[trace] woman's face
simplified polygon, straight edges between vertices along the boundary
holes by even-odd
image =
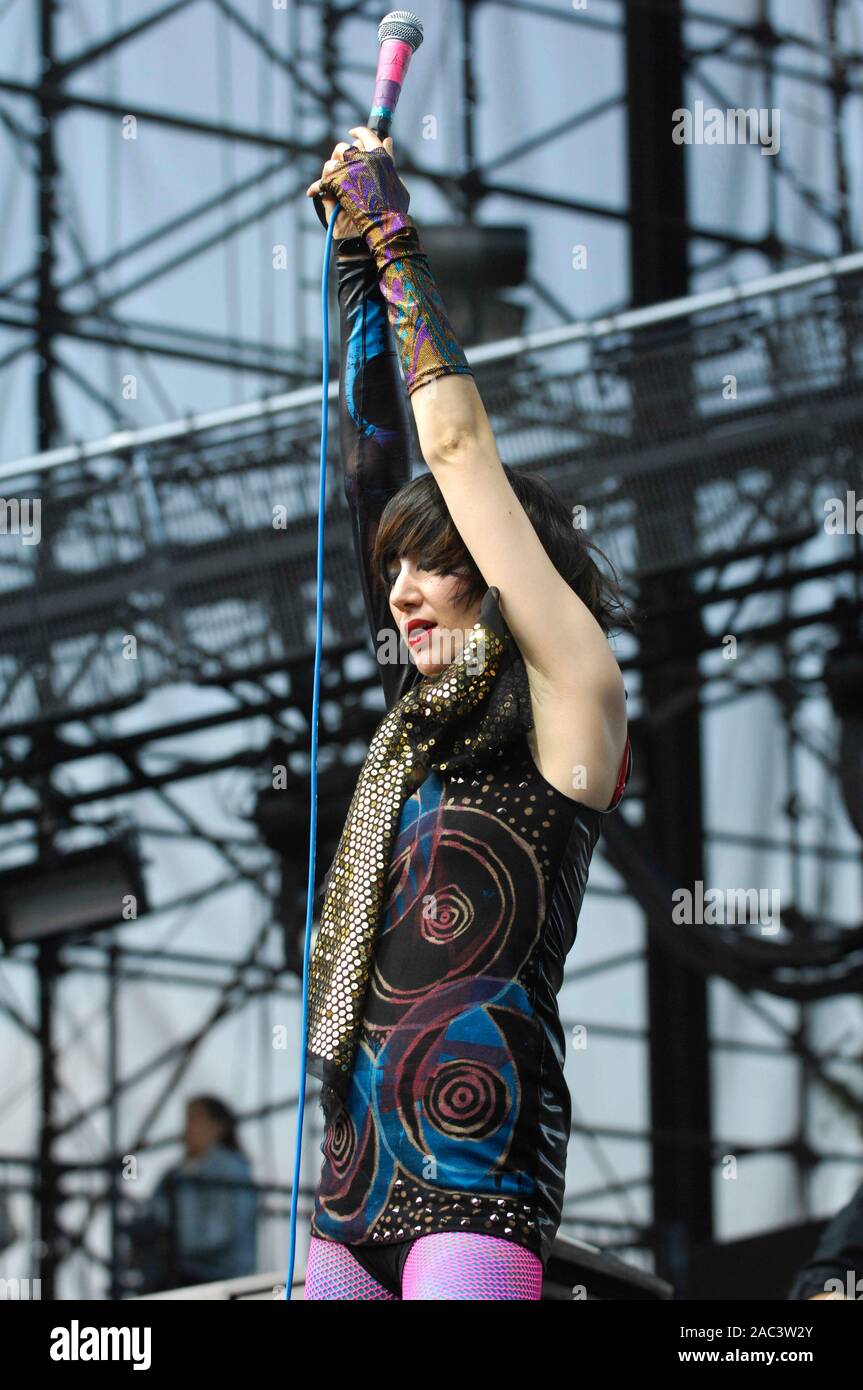
[[[187,1156],[195,1156],[204,1152],[222,1138],[223,1128],[220,1122],[212,1118],[205,1107],[195,1102],[190,1102],[187,1106],[184,1138]]]
[[[464,579],[465,571],[442,573],[426,568],[422,562],[401,557],[390,563],[387,573],[392,585],[389,596],[390,608],[414,663],[423,675],[437,675],[453,662],[461,651],[467,635],[480,617],[481,599],[467,606],[456,603],[456,595]]]

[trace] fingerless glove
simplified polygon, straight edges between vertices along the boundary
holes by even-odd
[[[343,164],[320,180],[320,189],[338,200],[343,210],[349,214],[373,256],[408,394],[435,378],[453,374],[473,374],[447,316],[414,223],[408,212],[410,195],[400,179],[388,151],[380,146],[368,152],[352,147],[345,150]]]

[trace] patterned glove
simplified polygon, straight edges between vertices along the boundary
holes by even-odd
[[[342,164],[319,182],[320,191],[338,200],[344,210],[350,214],[358,231],[365,239],[381,270],[385,261],[403,252],[400,242],[406,242],[405,251],[411,246],[412,239],[403,235],[413,227],[413,220],[407,215],[411,196],[399,177],[389,153],[382,147],[367,151],[352,147],[345,150]],[[387,256],[387,247],[392,248]]]
[[[380,146],[368,152],[352,147],[345,150],[343,163],[320,181],[320,189],[336,199],[349,214],[373,256],[408,394],[435,378],[452,374],[474,375],[450,323],[412,218],[408,214],[410,195],[398,175],[388,151]]]

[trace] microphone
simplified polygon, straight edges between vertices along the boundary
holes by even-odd
[[[395,10],[385,16],[378,27],[378,39],[380,48],[372,104],[366,125],[383,141],[390,132],[392,120],[407,73],[411,57],[423,41],[423,28],[420,18],[409,11]],[[318,217],[325,229],[328,225],[325,207],[319,194],[314,194],[313,201]]]
[[[412,55],[424,40],[421,20],[411,12],[396,10],[384,17],[377,30],[380,48],[373,99],[367,125],[382,141],[390,132],[392,118],[396,108]]]

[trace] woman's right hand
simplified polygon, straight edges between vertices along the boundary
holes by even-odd
[[[342,210],[337,199],[322,193],[321,198],[324,205],[328,224],[332,221],[333,213],[338,212],[336,223],[332,237],[336,240],[361,235],[350,215]],[[344,162],[344,152],[351,147],[350,142],[340,141],[334,148],[330,159],[323,164],[321,177],[310,184],[306,192],[306,197],[311,197],[320,192],[320,182]],[[387,136],[383,143],[392,159],[394,150],[392,136]],[[354,148],[364,148],[359,138],[352,143]]]

